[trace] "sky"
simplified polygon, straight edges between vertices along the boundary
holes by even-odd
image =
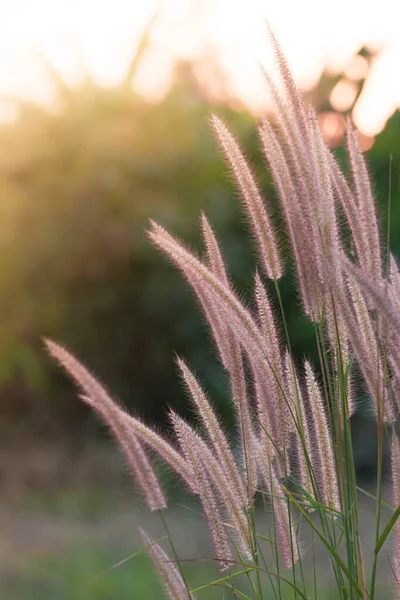
[[[335,72],[342,72],[363,44],[379,50],[363,93],[355,107],[353,116],[357,127],[366,135],[373,135],[382,130],[387,119],[400,104],[400,78],[398,74],[400,62],[400,0],[333,0],[179,0],[0,0],[0,97],[27,97],[48,103],[54,100],[54,92],[39,55],[44,56],[70,84],[77,83],[86,70],[100,84],[112,85],[121,80],[143,29],[158,6],[158,18],[151,32],[151,46],[133,84],[137,89],[156,98],[161,96],[169,86],[173,62],[177,57],[194,58],[205,54],[218,60],[230,92],[241,99],[256,113],[263,112],[268,102],[268,95],[261,74],[260,63],[273,70],[273,60],[265,27],[265,17],[270,22],[280,41],[299,86],[305,90],[316,82],[325,66]],[[338,106],[351,96],[352,81],[350,76],[347,89],[335,90]],[[0,117],[13,116],[9,103],[3,102]]]

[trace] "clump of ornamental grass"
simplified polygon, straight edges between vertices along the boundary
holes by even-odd
[[[394,426],[400,407],[400,272],[391,254],[384,263],[374,200],[368,173],[355,130],[347,123],[347,144],[351,177],[348,181],[322,137],[315,111],[301,100],[275,35],[270,32],[281,80],[282,92],[265,73],[275,105],[275,117],[263,121],[259,129],[262,147],[282,210],[285,230],[291,249],[299,296],[304,312],[314,327],[320,362],[319,369],[306,358],[301,366],[294,363],[278,284],[286,269],[274,225],[270,217],[267,198],[262,197],[252,170],[234,136],[216,115],[211,120],[215,136],[234,177],[256,245],[259,268],[255,271],[253,308],[243,304],[229,276],[215,233],[205,215],[200,216],[206,254],[197,256],[159,224],[152,222],[149,237],[182,273],[195,292],[209,325],[221,363],[228,377],[241,446],[235,454],[207,394],[187,364],[180,357],[176,362],[198,417],[197,428],[172,411],[168,415],[176,440],[171,441],[137,418],[127,413],[82,364],[57,343],[46,341],[50,354],[65,368],[79,386],[82,400],[91,406],[108,425],[121,446],[150,510],[163,512],[168,503],[151,461],[151,454],[157,454],[199,500],[213,547],[213,558],[223,573],[216,583],[234,591],[237,597],[250,598],[236,587],[237,577],[247,577],[256,599],[264,598],[260,573],[268,574],[274,598],[280,598],[283,585],[289,586],[295,598],[318,597],[316,568],[310,589],[302,568],[304,550],[300,533],[307,526],[328,551],[339,599],[375,598],[378,555],[390,533],[393,541],[389,555],[394,595],[400,597],[400,443]],[[378,436],[378,466],[375,537],[371,566],[367,574],[359,535],[357,490],[351,440],[350,418],[357,406],[352,377],[356,366],[361,375],[376,417]],[[143,543],[163,582],[168,597],[179,600],[196,597],[196,591],[189,588],[176,553],[169,559],[162,548],[142,531]],[[386,527],[381,526],[382,450],[385,435],[390,443],[394,509]],[[272,558],[265,559],[255,517],[256,493],[269,506]],[[346,233],[352,240],[345,239],[338,215],[347,219]],[[349,246],[355,249],[350,257],[345,251]]]

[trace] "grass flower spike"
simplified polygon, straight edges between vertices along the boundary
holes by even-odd
[[[177,568],[162,549],[160,545],[155,542],[142,530],[140,530],[141,536],[147,552],[154,565],[167,594],[171,600],[193,600],[193,596],[188,590]]]
[[[76,359],[60,346],[50,340],[46,340],[47,347],[51,355],[64,367],[77,383],[84,393],[82,399],[96,409],[110,427],[119,442],[127,457],[130,466],[143,492],[150,510],[166,509],[167,503],[157,477],[148,459],[136,434],[124,417],[124,412],[117,406],[104,389],[90,373]]]

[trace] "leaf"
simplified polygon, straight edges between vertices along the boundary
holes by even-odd
[[[375,546],[375,554],[379,553],[383,545],[394,526],[400,514],[400,505],[399,505],[388,522],[379,538]]]

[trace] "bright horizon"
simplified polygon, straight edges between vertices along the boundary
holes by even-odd
[[[36,55],[38,51],[52,64],[68,83],[77,83],[86,70],[100,85],[115,85],[122,78],[142,32],[154,11],[159,6],[158,19],[151,31],[151,45],[134,82],[136,89],[152,96],[162,95],[169,85],[173,63],[177,57],[192,58],[207,55],[216,59],[226,79],[228,90],[257,113],[268,107],[268,95],[259,67],[260,62],[268,68],[274,67],[265,29],[264,16],[269,19],[282,45],[299,86],[306,90],[316,84],[325,66],[336,72],[342,71],[361,47],[365,45],[381,49],[379,56],[375,59],[364,91],[357,103],[353,115],[356,126],[366,135],[375,135],[382,130],[387,120],[400,104],[400,78],[395,76],[400,60],[400,4],[389,0],[380,0],[379,5],[358,0],[337,0],[321,10],[323,4],[317,0],[282,0],[273,3],[265,0],[149,0],[145,3],[138,0],[16,0],[0,0],[0,96],[32,98],[50,104],[55,95],[43,65]],[[336,103],[338,108],[352,99],[351,79],[347,89],[336,90]]]

